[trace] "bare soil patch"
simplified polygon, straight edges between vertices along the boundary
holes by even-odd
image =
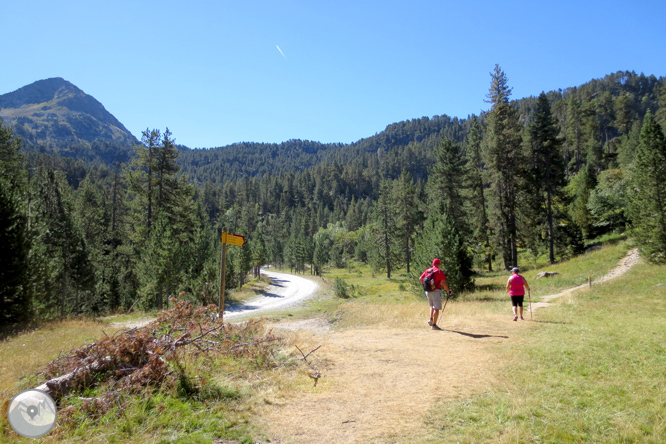
[[[309,340],[311,346],[323,345],[308,360],[315,358],[324,375],[316,387],[304,387],[286,400],[267,406],[261,415],[271,436],[285,443],[346,443],[401,442],[418,432],[429,409],[437,403],[470,395],[495,382],[494,369],[503,364],[490,351],[494,342],[510,340],[511,331],[524,325],[517,325],[503,317],[492,322],[488,319],[473,323],[466,321],[455,324],[440,323],[444,331],[431,331],[423,319],[423,328],[364,328],[328,334],[319,329]]]

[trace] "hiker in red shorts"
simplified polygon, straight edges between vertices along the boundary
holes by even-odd
[[[512,270],[512,274],[509,278],[507,283],[506,290],[510,294],[512,302],[512,309],[514,316],[513,321],[517,321],[518,318],[517,307],[521,307],[519,311],[521,320],[524,320],[523,315],[523,303],[525,292],[524,288],[531,290],[524,277],[518,274],[520,268],[514,267]]]

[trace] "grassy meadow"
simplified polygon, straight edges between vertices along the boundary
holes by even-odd
[[[576,442],[659,443],[666,434],[666,306],[666,268],[641,262],[623,277],[560,298],[550,307],[542,309],[508,341],[496,343],[493,349],[506,364],[497,370],[498,382],[479,395],[438,404],[427,411],[426,424],[421,433],[395,442],[439,443],[555,443]],[[67,423],[44,438],[44,442],[159,442],[205,443],[221,437],[235,443],[269,442],[254,420],[258,407],[282,398],[281,394],[311,386],[289,342],[275,355],[277,366],[261,367],[249,361],[220,357],[183,359],[193,379],[211,381],[211,390],[193,397],[179,389],[128,398],[125,403],[101,415],[71,414]],[[427,309],[425,298],[412,286],[406,273],[398,272],[390,279],[367,268],[352,265],[345,269],[327,269],[320,281],[321,293],[303,306],[273,315],[265,322],[325,316],[336,330],[381,326],[400,328],[423,328]],[[110,323],[145,319],[154,315],[140,313],[96,320],[70,320],[48,323],[0,341],[0,394],[4,402],[21,389],[35,386],[37,371],[60,354],[113,331]],[[626,254],[629,246],[624,241],[614,242],[567,262],[549,266],[539,263],[522,271],[532,287],[532,300],[605,275]],[[476,276],[478,290],[448,302],[444,316],[446,322],[493,322],[510,319],[510,304],[504,289],[509,272],[499,271]],[[256,294],[267,282],[255,282],[233,297],[241,301]],[[13,442],[18,439],[4,418],[0,422],[0,442]],[[547,270],[561,273],[553,278],[534,280],[535,273]],[[341,279],[346,286],[346,297],[334,296]]]
[[[505,344],[498,352],[504,355],[507,365],[499,371],[503,382],[480,396],[438,406],[429,412],[429,430],[420,442],[454,443],[663,443],[666,436],[666,307],[666,271],[665,267],[640,263],[627,274],[612,281],[564,297],[553,306],[539,312],[536,328],[526,329],[518,344]]]

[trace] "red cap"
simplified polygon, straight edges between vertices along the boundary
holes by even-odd
[[[441,263],[441,261],[437,258],[435,258],[432,263],[434,267],[435,266],[439,266]]]

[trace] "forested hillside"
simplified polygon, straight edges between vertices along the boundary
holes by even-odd
[[[0,297],[3,324],[28,318],[104,312],[118,309],[163,307],[168,297],[182,291],[199,303],[209,303],[217,290],[221,228],[246,236],[246,247],[229,249],[227,281],[232,287],[242,285],[253,268],[269,262],[285,265],[299,272],[322,273],[327,265],[343,267],[353,261],[368,263],[389,276],[397,270],[419,273],[437,255],[441,260],[454,292],[474,289],[474,270],[505,269],[541,258],[553,262],[582,253],[586,241],[609,231],[629,229],[649,259],[662,262],[666,257],[666,143],[662,129],[666,121],[666,79],[624,71],[576,87],[513,101],[508,76],[497,66],[489,79],[488,110],[480,116],[423,118],[389,125],[384,132],[348,145],[293,140],[279,144],[242,143],[208,150],[191,150],[177,146],[170,131],[146,130],[134,156],[123,164],[34,153],[22,155],[19,142],[8,127],[2,127],[0,141],[0,240],[3,244]]]

